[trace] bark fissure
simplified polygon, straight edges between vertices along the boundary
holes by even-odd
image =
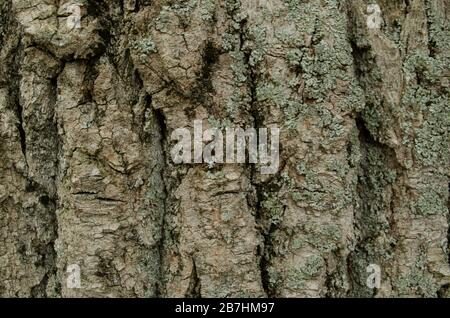
[[[156,287],[156,291],[155,296],[160,297],[164,297],[164,254],[166,230],[166,219],[167,215],[168,203],[167,204],[168,196],[168,191],[165,179],[166,179],[167,166],[168,158],[167,152],[168,142],[168,133],[164,115],[162,111],[155,108],[154,113],[160,132],[160,137],[159,141],[160,145],[160,149],[162,152],[162,157],[163,165],[160,170],[162,183],[161,185],[162,189],[163,198],[162,205],[162,214],[160,217],[161,219],[160,236],[158,244],[159,266],[159,279]]]
[[[189,283],[188,290],[187,290],[185,295],[183,295],[187,298],[201,298],[201,284],[199,276],[198,276],[196,264],[194,259],[192,259],[192,269],[190,278]]]
[[[448,135],[449,30],[448,23],[449,1],[319,1],[163,1],[105,0],[81,4],[81,25],[71,26],[74,15],[67,1],[7,0],[0,3],[0,138],[0,229],[0,254],[5,263],[0,269],[0,296],[67,297],[332,297],[449,296],[450,258],[450,199]],[[175,163],[171,160],[172,132],[179,128],[191,129],[201,120],[203,129],[216,128],[280,128],[279,170],[270,176],[260,173],[261,163],[249,163],[248,148],[245,163]],[[82,288],[70,288],[67,269],[80,269]],[[368,270],[381,268],[381,285],[374,289],[368,285]]]

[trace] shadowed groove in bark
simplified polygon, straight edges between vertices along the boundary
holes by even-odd
[[[264,198],[263,194],[265,189],[264,185],[258,179],[258,168],[256,164],[250,164],[248,168],[250,172],[250,181],[254,189],[256,202],[252,203],[255,211],[255,222],[259,228],[259,232],[262,238],[262,246],[258,246],[259,268],[262,287],[267,297],[273,297],[275,292],[270,284],[270,275],[268,268],[270,262],[271,248],[271,234],[275,229],[273,224],[270,224],[270,228],[266,229],[264,225],[267,221],[263,213],[262,206]],[[240,26],[239,38],[240,40],[239,50],[244,53],[244,62],[247,69],[247,85],[250,91],[250,107],[249,112],[253,122],[253,127],[257,131],[264,126],[264,118],[261,110],[258,106],[257,97],[257,74],[254,67],[250,63],[250,58],[253,51],[249,49],[243,50],[245,40],[248,35],[247,20],[242,20]]]
[[[31,293],[32,297],[59,297],[61,290],[61,282],[57,280],[57,264],[56,266],[57,253],[55,247],[55,243],[58,238],[58,220],[56,214],[59,202],[58,195],[56,190],[59,177],[59,168],[60,164],[59,159],[62,152],[62,144],[57,127],[56,117],[54,115],[49,130],[55,143],[52,150],[52,154],[48,154],[48,159],[53,158],[55,161],[52,184],[47,189],[43,189],[38,201],[47,209],[48,217],[48,230],[51,234],[51,241],[39,248],[38,252],[43,260],[41,265],[45,267],[47,271],[39,285],[32,288]],[[58,73],[54,78],[50,79],[52,89],[50,99],[51,106],[54,111],[56,106],[57,84],[57,78],[59,75]],[[51,282],[52,286],[48,286]]]
[[[439,276],[420,266],[421,258],[431,257],[431,242],[420,243],[427,234],[419,235],[397,222],[414,222],[418,219],[427,218],[431,222],[436,222],[434,226],[443,235],[442,220],[437,222],[428,216],[442,212],[439,200],[429,200],[423,181],[417,181],[417,174],[429,179],[425,183],[433,183],[437,192],[442,183],[439,164],[428,157],[422,155],[420,147],[430,147],[417,136],[411,137],[411,132],[396,126],[415,124],[414,115],[409,118],[404,113],[411,114],[411,109],[415,103],[422,103],[431,108],[436,101],[431,98],[428,102],[416,100],[418,91],[422,90],[431,96],[440,89],[425,75],[427,70],[440,62],[436,43],[433,39],[434,35],[438,34],[441,26],[437,22],[435,13],[431,13],[429,1],[425,6],[418,1],[401,3],[380,2],[384,23],[381,29],[364,32],[365,18],[356,6],[349,10],[349,31],[357,77],[360,87],[364,90],[366,98],[366,106],[357,119],[362,153],[358,193],[360,197],[361,207],[358,211],[356,226],[359,231],[359,240],[357,247],[350,260],[353,270],[352,278],[354,287],[350,295],[368,296],[372,293],[365,286],[364,278],[369,275],[364,272],[366,264],[373,263],[381,266],[384,286],[390,286],[392,295],[407,295],[415,293],[430,296],[442,295],[447,287],[439,288]],[[419,32],[424,20],[427,24],[427,43],[421,38],[412,44],[408,41],[407,32]],[[392,79],[384,79],[382,75],[389,72],[398,79],[397,83],[392,83]],[[418,121],[416,131],[423,134],[424,122]],[[413,17],[419,22],[415,27],[408,25]],[[425,111],[422,115],[435,121],[435,126],[440,124]],[[417,54],[428,62],[425,66],[417,58]],[[442,273],[446,273],[445,265],[441,263]],[[404,16],[396,13],[402,7]],[[398,262],[389,262],[394,257],[398,258]],[[400,88],[394,87],[398,83],[403,84]],[[390,80],[393,87],[385,84]],[[401,273],[400,267],[408,269]],[[410,236],[417,240],[413,244]],[[392,37],[391,31],[399,38]],[[408,187],[415,189],[409,193]],[[448,234],[448,224],[444,229]],[[442,253],[438,257],[449,256]],[[443,162],[445,168],[449,162]],[[414,109],[418,114],[422,111]],[[403,137],[402,142],[396,141]]]
[[[167,171],[168,153],[168,135],[167,128],[164,115],[162,111],[157,109],[153,109],[151,103],[152,101],[150,96],[147,100],[147,103],[150,103],[149,107],[152,109],[160,132],[160,137],[159,141],[160,145],[160,149],[162,153],[163,164],[161,172],[161,176],[162,184],[161,184],[163,196],[163,210],[161,218],[160,240],[158,244],[159,264],[159,278],[156,286],[155,297],[163,297],[164,295],[163,289],[164,275],[164,254],[166,223],[168,192],[167,186],[165,180]]]
[[[450,181],[449,179],[448,188],[448,199],[447,208],[448,206],[447,221],[449,226],[447,236],[447,244],[448,262],[450,265]],[[441,298],[449,298],[450,296],[450,284],[444,284],[440,289],[438,292],[438,297]]]
[[[25,158],[26,158],[26,140],[25,131],[23,125],[24,125],[23,120],[23,110],[21,105],[19,101],[17,99],[13,102],[16,104],[16,111],[18,120],[17,127],[19,134],[22,152]]]
[[[447,207],[448,205],[448,213],[447,217],[448,223],[447,244],[448,262],[450,265],[450,180],[449,178],[448,189],[448,202]],[[442,286],[441,290],[443,293],[441,291],[440,296],[442,297],[446,297],[446,298],[450,297],[450,293],[449,295],[448,293],[450,289],[450,284],[449,284]]]
[[[396,156],[387,147],[377,142],[370,132],[366,125],[364,117],[364,113],[375,106],[368,103],[364,107],[362,113],[356,114],[355,123],[355,127],[357,134],[357,143],[348,147],[357,147],[362,154],[359,165],[357,189],[359,208],[355,211],[354,220],[354,227],[359,233],[354,251],[349,254],[347,258],[347,270],[349,277],[350,288],[347,294],[351,297],[375,297],[378,290],[367,288],[366,283],[367,272],[366,267],[372,263],[378,264],[380,260],[381,255],[373,251],[375,242],[382,224],[380,224],[383,211],[373,212],[372,207],[378,207],[375,209],[382,209],[383,203],[382,193],[376,194],[374,187],[378,186],[370,181],[371,173],[375,173],[373,169],[380,169],[379,173],[383,173],[383,167],[378,167],[379,162],[368,161],[369,153],[375,153],[383,157],[387,154],[388,161]],[[362,47],[357,44],[357,27],[354,22],[356,18],[353,13],[347,2],[348,30],[352,50],[354,73],[359,85],[367,95],[371,88],[366,86],[365,76],[371,72],[374,62],[373,56],[371,55],[370,47]],[[379,204],[382,208],[378,208]]]
[[[57,236],[57,222],[56,218],[57,198],[55,193],[58,163],[54,162],[55,170],[51,172],[54,176],[50,184],[41,184],[31,176],[28,164],[23,175],[26,181],[24,192],[36,197],[39,206],[24,212],[30,213],[31,218],[23,217],[27,227],[34,230],[37,236],[31,239],[28,246],[21,242],[18,251],[37,258],[33,265],[36,269],[42,268],[44,272],[38,284],[30,287],[29,297],[39,297],[58,296],[60,289],[59,284],[56,280],[56,252],[54,247]],[[24,48],[22,42],[17,41],[17,45],[13,47],[14,54],[9,55],[11,62],[4,65],[9,79],[7,85],[10,98],[10,107],[14,110],[17,120],[17,130],[23,157],[27,164],[27,152],[30,151],[27,146],[27,130],[35,127],[25,129],[24,110],[19,97],[20,93],[20,83],[22,79],[22,69],[24,65]],[[46,127],[51,137],[56,143],[50,153],[46,153],[48,161],[58,158],[59,140],[55,123],[53,119]],[[16,34],[18,39],[21,35],[21,31],[15,20],[2,24],[0,43],[4,40],[3,36]],[[56,81],[54,77],[50,82],[52,90],[49,99],[50,107],[54,108],[56,100]],[[3,8],[7,8],[6,13],[2,11],[1,16],[13,17],[10,13],[11,2],[2,3]],[[7,25],[8,33],[3,33],[3,25]],[[48,286],[51,280],[52,286]]]
[[[196,264],[194,258],[192,258],[192,270],[189,283],[188,289],[186,292],[185,297],[188,298],[201,298],[201,284],[200,280],[198,276]]]
[[[10,79],[9,83],[5,83],[9,90],[10,102],[16,114],[17,120],[17,128],[19,135],[22,153],[26,161],[26,139],[23,118],[23,108],[19,101],[21,76],[20,73],[20,66],[23,59],[23,46],[20,41],[16,41],[16,46],[11,50],[16,53],[9,56],[9,63],[5,64],[7,71],[8,78]],[[8,26],[6,30],[9,33],[20,33],[18,26],[16,21],[10,21],[6,20],[4,24]],[[6,17],[11,17],[10,6],[8,6],[6,12],[4,13]],[[1,35],[3,41],[3,29]],[[0,82],[7,79],[1,79]]]
[[[349,256],[348,260],[350,264],[351,271],[349,273],[351,280],[352,287],[349,292],[350,296],[357,297],[375,297],[378,290],[366,288],[366,279],[368,275],[365,268],[370,264],[375,264],[380,265],[385,263],[384,255],[378,251],[377,239],[383,231],[383,228],[387,226],[390,234],[396,224],[386,223],[384,212],[389,209],[392,202],[385,202],[385,193],[392,193],[389,182],[386,181],[383,176],[390,168],[401,172],[401,168],[397,164],[393,150],[375,141],[366,127],[363,119],[359,115],[356,119],[356,124],[359,135],[359,145],[362,156],[359,169],[357,190],[359,198],[359,202],[360,207],[355,216],[355,226],[359,231],[360,235],[354,251]],[[396,245],[393,245],[382,248],[385,254]],[[372,158],[376,156],[380,160],[375,162]],[[383,192],[379,192],[379,186],[383,187]]]
[[[202,54],[203,60],[203,64],[200,75],[199,80],[199,86],[195,88],[193,93],[194,97],[200,102],[205,102],[204,94],[210,93],[214,93],[211,81],[211,75],[214,66],[218,61],[221,51],[213,45],[215,44],[208,40]]]
[[[146,92],[141,78],[139,73],[130,60],[130,70],[134,82],[140,94],[144,94],[143,101],[143,106],[142,117],[139,123],[141,125],[139,133],[141,143],[146,144],[151,144],[154,151],[160,154],[160,162],[148,163],[153,164],[152,173],[156,173],[161,182],[155,185],[158,189],[151,189],[149,190],[158,193],[162,196],[161,208],[162,210],[161,215],[157,216],[157,221],[159,225],[159,229],[158,240],[156,245],[157,259],[157,264],[154,297],[164,297],[165,293],[164,288],[164,283],[165,279],[164,274],[164,262],[167,215],[168,211],[168,200],[169,198],[168,185],[166,181],[167,175],[170,174],[168,165],[169,155],[169,141],[168,136],[169,134],[164,113],[161,109],[155,108],[153,102],[153,96]],[[147,124],[154,128],[151,132],[146,129]],[[130,58],[128,50],[125,57]]]
[[[377,235],[377,231],[371,231],[363,233],[364,228],[370,223],[377,228],[379,225],[376,216],[373,219],[369,210],[372,204],[376,204],[381,199],[373,195],[373,190],[371,183],[366,181],[370,176],[371,163],[367,162],[367,155],[369,151],[374,151],[383,152],[384,147],[376,141],[367,128],[362,113],[357,113],[355,120],[355,126],[357,137],[357,144],[348,145],[348,155],[351,156],[351,147],[355,147],[362,152],[362,157],[359,165],[357,189],[358,199],[360,205],[359,209],[354,212],[354,228],[361,232],[354,249],[347,257],[346,261],[350,287],[347,293],[350,297],[376,297],[376,289],[371,290],[366,287],[366,267],[371,263],[376,263],[376,260],[371,259],[371,247]],[[367,95],[365,82],[362,78],[371,70],[373,62],[369,47],[361,47],[356,43],[357,31],[352,10],[347,2],[348,33],[352,50],[353,64],[353,71],[359,85]],[[363,112],[373,106],[369,104],[364,105]]]
[[[263,185],[260,184],[257,179],[257,167],[254,163],[248,168],[250,169],[251,181],[256,193],[255,214],[256,223],[260,226],[260,233],[263,238],[262,247],[259,247],[260,251],[260,262],[259,267],[263,289],[268,297],[272,297],[272,292],[270,289],[270,275],[267,268],[269,260],[268,258],[270,246],[270,228],[267,234],[262,224],[264,216],[262,212],[263,193],[264,189]],[[259,128],[263,127],[264,121],[258,108],[256,93],[256,76],[255,72],[249,63],[251,52],[245,52],[245,62],[249,71],[249,79],[248,83],[250,90],[250,113],[254,121],[254,128],[258,131]]]

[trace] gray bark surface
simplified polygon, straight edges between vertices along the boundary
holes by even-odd
[[[0,297],[450,297],[449,236],[450,143],[450,0],[378,0],[382,18],[380,28],[368,28],[368,5],[376,2],[365,0],[120,0],[0,0]],[[192,128],[194,120],[202,120],[204,127],[280,127],[280,167],[275,175],[262,175],[256,164],[174,164],[170,156],[172,131],[182,127]],[[367,287],[367,267],[373,263],[381,267],[381,285],[377,290]],[[81,269],[81,288],[67,287],[67,268],[75,263]],[[81,28],[70,28],[70,5],[81,6]]]

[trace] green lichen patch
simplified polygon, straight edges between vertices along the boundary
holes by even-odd
[[[138,53],[147,55],[158,52],[157,49],[156,45],[152,38],[153,37],[148,37],[135,41],[132,46]]]

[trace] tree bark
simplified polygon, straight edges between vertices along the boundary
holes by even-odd
[[[450,0],[378,0],[379,16],[368,8],[375,2],[367,0],[120,0],[0,0],[0,297],[443,297],[450,296],[449,235],[450,143]],[[171,158],[172,132],[178,128],[192,129],[195,119],[207,127],[280,127],[280,165],[276,174],[262,175],[258,164],[175,164]],[[367,284],[371,264],[381,268],[381,285],[374,289]],[[75,265],[80,269],[81,287],[68,286],[69,267]],[[72,24],[74,6],[80,9],[80,25]]]

